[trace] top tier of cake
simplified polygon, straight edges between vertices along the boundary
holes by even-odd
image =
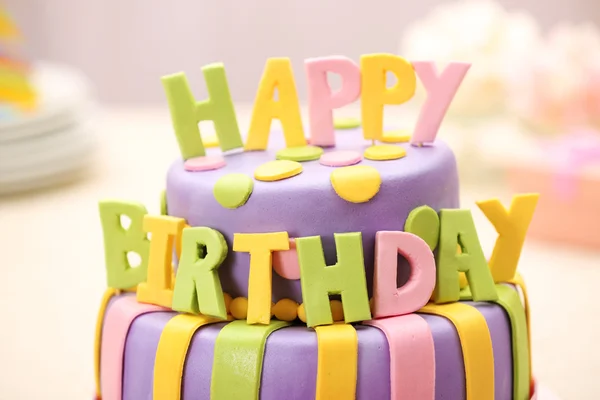
[[[320,235],[327,265],[334,265],[336,261],[335,233],[361,232],[368,289],[371,295],[374,260],[375,234],[379,231],[402,231],[410,210],[426,204],[436,210],[458,207],[459,189],[456,165],[454,155],[446,144],[438,140],[434,146],[418,147],[402,144],[388,145],[406,151],[406,155],[398,159],[382,161],[364,159],[354,166],[331,167],[321,164],[319,160],[301,162],[302,173],[276,182],[253,179],[251,194],[244,204],[236,208],[227,208],[220,204],[215,195],[219,181],[232,174],[244,174],[251,178],[258,167],[276,159],[276,149],[282,149],[282,132],[271,132],[270,137],[271,149],[258,152],[246,152],[224,156],[225,166],[212,170],[199,172],[187,171],[182,160],[176,161],[169,169],[166,194],[169,215],[184,218],[190,226],[205,226],[215,229],[223,234],[230,250],[219,269],[223,290],[234,297],[247,297],[250,261],[249,253],[232,251],[234,233],[287,232],[290,238]],[[295,250],[273,253],[273,301],[288,297],[302,304],[298,264]],[[341,151],[352,151],[361,156],[368,148],[368,142],[364,140],[361,128],[336,131],[338,146],[324,151],[325,155]],[[343,198],[345,189],[371,198],[367,201],[356,203]],[[230,183],[228,187],[231,192],[249,190],[242,183],[236,190],[235,183]],[[219,154],[217,149],[208,149],[207,156]],[[401,267],[399,279],[408,274],[408,266],[404,272]],[[336,179],[342,181],[348,177],[347,186],[342,183],[333,184]],[[380,179],[380,185],[373,184],[376,179]]]

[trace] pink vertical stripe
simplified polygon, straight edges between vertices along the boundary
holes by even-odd
[[[160,311],[169,311],[166,309],[155,305],[138,303],[134,296],[127,296],[118,299],[111,305],[106,314],[102,337],[100,365],[101,377],[101,392],[103,400],[122,400],[122,379],[125,344],[129,329],[134,319],[140,315],[151,312]]]
[[[391,400],[409,399],[433,400],[435,396],[435,355],[433,338],[426,320],[415,314],[399,316],[368,321],[363,323],[379,328],[384,333],[389,343],[390,359]]]

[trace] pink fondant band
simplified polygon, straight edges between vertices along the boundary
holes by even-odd
[[[154,305],[138,303],[134,297],[128,296],[117,299],[108,310],[106,314],[102,337],[101,356],[100,370],[101,374],[101,388],[102,398],[108,400],[121,400],[122,396],[122,376],[124,356],[125,344],[129,329],[134,319],[140,315],[151,312],[160,311],[167,311],[167,309]]]
[[[415,313],[401,316],[368,321],[363,323],[379,328],[384,333],[389,343],[390,359],[391,400],[409,399],[430,400],[435,399],[435,355],[433,338],[429,327],[426,321]]]

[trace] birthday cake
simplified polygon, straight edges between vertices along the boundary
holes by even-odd
[[[476,203],[499,233],[490,260],[484,257],[470,210],[459,208],[459,184],[453,151],[436,136],[445,113],[470,65],[450,62],[440,74],[432,62],[411,62],[392,54],[362,55],[359,64],[345,57],[325,57],[305,60],[308,89],[308,130],[304,131],[290,59],[268,59],[260,82],[248,133],[241,135],[223,64],[212,64],[203,68],[209,99],[197,102],[182,72],[162,78],[181,155],[169,168],[160,215],[150,215],[142,204],[106,199],[99,204],[104,236],[108,288],[101,302],[96,335],[96,398],[106,400],[133,399],[283,400],[288,399],[413,399],[525,400],[532,396],[527,289],[516,269],[527,230],[537,202],[537,194],[518,194],[507,209],[496,198]],[[411,134],[384,126],[383,106],[407,102],[413,95],[418,81],[426,88],[427,96]],[[335,120],[333,110],[361,99],[361,120]],[[213,121],[216,138],[200,135],[200,121]],[[328,72],[342,76],[342,87],[334,93],[327,82]],[[395,74],[396,85],[387,87],[387,73]],[[279,120],[282,130],[271,129],[272,120]],[[132,252],[139,256],[138,266],[129,260]]]

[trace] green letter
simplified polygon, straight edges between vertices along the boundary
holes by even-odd
[[[333,323],[329,299],[329,294],[341,294],[344,313],[346,323],[367,320],[371,319],[364,266],[361,233],[344,233],[342,234],[334,234],[337,251],[338,263],[332,266],[326,266],[320,236],[306,237],[296,239],[296,243],[301,273],[301,287],[308,327]]]
[[[219,63],[206,66],[202,68],[206,83],[209,98],[197,103],[192,94],[186,77],[184,73],[179,73],[163,77],[162,82],[165,89],[170,110],[173,127],[176,135],[182,157],[185,160],[194,157],[205,155],[205,150],[198,125],[200,121],[213,121],[216,134],[222,151],[243,147],[235,112],[228,85],[223,64]]]
[[[474,301],[494,301],[498,298],[493,278],[482,250],[472,218],[470,210],[450,209],[444,209],[440,211],[441,228],[437,258],[437,280],[434,292],[434,302],[439,303],[454,302],[459,300],[460,295],[459,272],[465,272],[473,297]],[[456,250],[459,245],[461,249],[461,254]]]
[[[211,316],[226,319],[227,315],[222,289],[217,269],[226,257],[228,248],[225,240],[220,232],[206,227],[193,227],[183,229],[181,259],[178,267],[173,296],[172,309],[178,311]]]
[[[98,203],[103,231],[105,250],[105,258],[107,274],[107,283],[109,287],[116,289],[128,289],[136,286],[146,280],[149,250],[150,243],[143,228],[143,220],[147,212],[145,207],[138,203],[106,200]],[[140,256],[141,261],[139,266],[133,268],[129,263],[127,253],[134,252]],[[126,230],[121,223],[121,218],[125,214],[131,221],[130,225]]]

